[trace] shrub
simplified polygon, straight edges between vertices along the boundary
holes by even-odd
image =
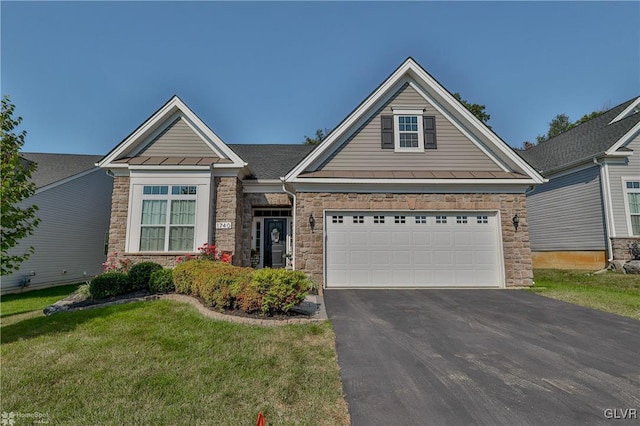
[[[265,268],[255,272],[249,285],[238,297],[243,308],[248,308],[252,310],[259,310],[264,314],[271,314],[279,312],[287,312],[293,307],[302,302],[308,293],[308,289],[310,284],[305,274],[300,271],[291,271],[283,269],[277,269]]]
[[[136,264],[132,266],[129,272],[129,278],[130,282],[131,290],[148,289],[149,287],[149,282],[151,274],[154,272],[162,269],[162,266],[154,262],[142,262]]]
[[[120,272],[107,272],[98,276],[97,276],[90,281],[89,291],[93,299],[97,299],[109,297],[124,293],[129,290],[129,282],[127,274]]]
[[[205,303],[220,310],[236,308],[236,297],[240,290],[245,287],[250,283],[253,270],[254,269],[228,266],[223,268],[217,265],[215,267],[201,270],[196,277],[193,292],[203,299]]]
[[[207,260],[191,260],[178,264],[174,269],[172,274],[176,292],[179,293],[198,296],[198,291],[194,283],[196,277],[201,271],[206,270],[213,271],[220,268],[231,267],[230,265],[224,263]]]
[[[150,292],[155,293],[166,293],[173,292],[175,289],[172,274],[172,270],[168,269],[160,269],[151,273],[149,281],[149,288]]]

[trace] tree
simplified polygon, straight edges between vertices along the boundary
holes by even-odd
[[[304,144],[309,145],[317,145],[324,140],[329,133],[329,129],[317,129],[316,132],[316,136],[315,138],[311,138],[306,135],[304,137],[305,139]]]
[[[609,108],[603,107],[602,109],[594,111],[590,114],[586,114],[576,121],[572,123],[568,115],[564,114],[558,114],[548,123],[549,128],[546,134],[536,136],[536,144],[528,141],[523,142],[522,148],[526,150],[531,148],[537,144],[545,142],[554,137],[575,127],[601,115]]]
[[[541,143],[546,141],[574,127],[568,115],[561,113],[563,114],[558,114],[548,123],[549,127],[548,131],[546,135],[539,135],[536,137],[537,143]]]
[[[0,192],[1,217],[0,256],[0,275],[5,275],[19,269],[20,264],[34,252],[34,247],[28,247],[23,254],[9,254],[9,250],[16,246],[22,238],[32,234],[40,221],[35,215],[38,208],[34,205],[21,207],[22,201],[34,195],[36,188],[30,178],[37,165],[20,157],[19,151],[24,144],[26,132],[14,133],[15,129],[22,121],[21,117],[14,119],[13,115],[15,107],[10,101],[9,96],[2,98],[1,117],[2,132],[1,141],[1,162],[0,177],[1,181]]]
[[[472,104],[465,100],[461,98],[460,94],[456,92],[452,95],[456,99],[468,110],[477,118],[483,123],[491,130],[491,126],[487,124],[491,116],[485,112],[485,105],[476,104]]]

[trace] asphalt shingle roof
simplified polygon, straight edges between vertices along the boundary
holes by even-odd
[[[260,180],[269,179],[278,179],[284,176],[316,147],[311,145],[297,144],[228,144],[228,146],[246,162],[254,173],[256,178]]]
[[[94,168],[96,163],[104,156],[96,155],[55,154],[47,153],[31,153],[23,152],[19,154],[23,159],[37,163],[37,167],[32,176],[32,181],[35,182],[37,189]]]
[[[539,144],[528,150],[517,150],[518,154],[537,170],[544,174],[560,167],[598,156],[606,151],[640,121],[640,113],[632,114],[612,124],[608,124],[638,98],[634,97],[626,102],[617,106],[594,118],[545,142]]]

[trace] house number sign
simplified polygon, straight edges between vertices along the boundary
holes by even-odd
[[[231,229],[232,227],[231,222],[229,221],[225,222],[216,222],[216,229]]]

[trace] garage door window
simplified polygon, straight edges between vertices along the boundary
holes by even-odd
[[[427,219],[426,216],[415,216],[415,223],[418,224],[425,224],[427,223]]]
[[[445,216],[436,216],[436,224],[446,224],[447,222],[447,217]]]
[[[488,216],[477,216],[477,223],[480,224],[488,224]]]
[[[383,216],[374,216],[374,224],[381,224],[385,223],[385,217]]]
[[[456,223],[460,224],[464,224],[468,223],[468,217],[466,216],[457,216],[456,219]]]
[[[332,223],[343,223],[343,216],[332,216]]]
[[[406,223],[406,217],[404,216],[395,216],[394,222],[398,224],[402,224]]]
[[[364,216],[353,216],[353,218],[352,219],[354,224],[363,224],[364,222]]]

